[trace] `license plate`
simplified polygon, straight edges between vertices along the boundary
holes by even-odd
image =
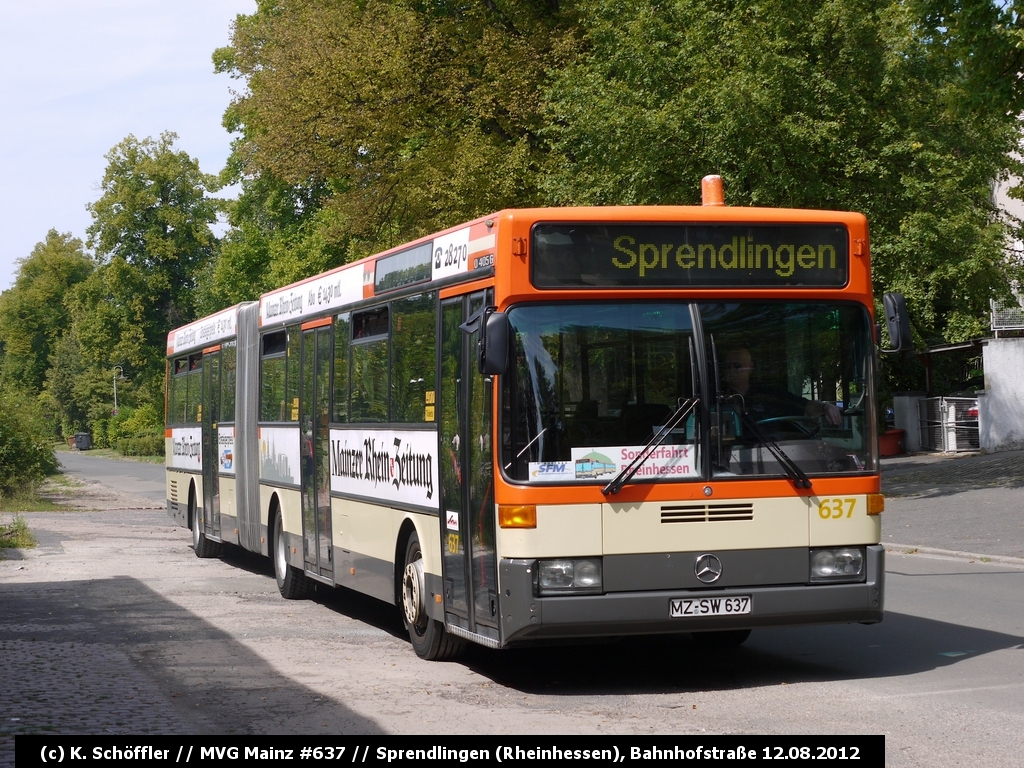
[[[751,610],[752,601],[750,596],[734,596],[730,597],[716,597],[673,599],[669,601],[669,613],[671,618],[749,614]]]

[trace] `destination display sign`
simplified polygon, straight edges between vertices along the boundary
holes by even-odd
[[[773,287],[841,287],[847,283],[849,267],[848,231],[840,225],[641,224],[537,224],[532,232],[531,278],[537,288],[627,288],[706,287],[750,288]]]

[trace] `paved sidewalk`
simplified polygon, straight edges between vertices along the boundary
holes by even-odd
[[[962,490],[993,487],[1024,488],[1024,450],[984,455],[976,453],[964,454],[922,453],[886,458],[882,459],[883,489],[887,496],[940,495],[949,492],[949,486],[957,486]]]
[[[1024,564],[1024,450],[987,455],[926,453],[882,459],[882,489],[886,496],[886,510],[883,516],[883,543],[903,551],[914,549],[922,553],[934,550],[963,556]]]

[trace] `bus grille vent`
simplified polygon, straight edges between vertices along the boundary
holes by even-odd
[[[697,504],[666,506],[661,508],[661,523],[669,523],[735,521],[753,521],[753,503],[721,503],[719,504]]]

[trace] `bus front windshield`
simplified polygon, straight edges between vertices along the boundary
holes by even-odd
[[[756,301],[707,303],[630,301],[618,302],[522,305],[507,313],[513,332],[513,363],[502,380],[501,467],[508,480],[526,483],[608,483],[653,440],[657,443],[630,482],[664,482],[758,476],[793,476],[792,464],[811,477],[874,470],[874,410],[870,391],[874,353],[868,314],[862,306],[853,303]],[[676,410],[695,399],[701,402],[670,430],[662,429]],[[695,333],[693,315],[700,316],[700,337]]]

